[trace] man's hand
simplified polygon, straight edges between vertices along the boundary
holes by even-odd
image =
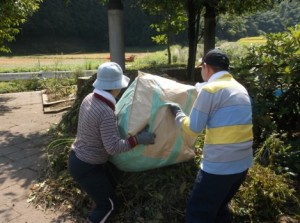
[[[168,105],[171,112],[174,117],[176,117],[176,114],[179,112],[181,112],[181,109],[178,105],[174,104],[170,104]]]

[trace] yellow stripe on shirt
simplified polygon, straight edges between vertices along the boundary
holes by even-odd
[[[204,86],[203,89],[204,90],[210,93],[215,93],[224,88],[235,87],[236,87],[236,82],[230,74],[225,74],[225,75],[218,79],[208,85]]]
[[[208,144],[224,144],[239,143],[249,141],[253,139],[252,125],[237,125],[233,126],[230,126],[214,128],[210,128],[206,129],[205,143]]]
[[[182,119],[181,126],[182,130],[188,135],[192,137],[195,137],[199,135],[199,133],[197,133],[191,130],[189,126],[190,126],[190,119],[189,117],[185,117]]]

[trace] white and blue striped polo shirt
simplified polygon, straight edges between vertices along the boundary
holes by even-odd
[[[189,134],[199,134],[202,130],[206,129],[202,159],[201,160],[201,169],[208,173],[225,175],[226,174],[233,174],[241,172],[252,166],[253,158],[252,143],[253,145],[252,118],[252,111],[250,98],[246,89],[239,83],[226,71],[222,71],[212,75],[208,82],[200,91],[188,118],[183,114],[177,114],[176,120],[181,126],[183,130]]]

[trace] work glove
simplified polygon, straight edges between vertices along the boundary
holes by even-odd
[[[155,137],[156,137],[155,133],[151,133],[147,131],[148,127],[148,124],[146,127],[135,136],[135,138],[137,142],[137,144],[145,144],[143,145],[154,144],[155,142]]]
[[[178,112],[182,112],[180,107],[178,105],[174,104],[169,104],[169,108],[173,116],[176,117],[176,116]]]

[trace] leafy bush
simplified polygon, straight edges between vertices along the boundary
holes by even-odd
[[[58,93],[59,94],[65,95],[69,95],[70,91],[72,91],[75,89],[72,89],[71,85],[74,85],[76,81],[76,78],[62,78],[64,77],[56,78],[47,78],[49,79],[32,76],[34,77],[30,78],[30,79],[6,81],[0,82],[0,93],[11,93],[15,92],[32,91],[47,89],[49,91],[54,92],[54,91]],[[68,87],[63,89],[68,92],[62,92],[62,87]]]
[[[299,145],[300,127],[300,42],[300,23],[297,26],[289,28],[286,32],[266,35],[267,41],[265,45],[257,46],[249,48],[249,52],[234,64],[234,68],[233,72],[239,81],[243,83],[249,91],[253,103],[254,145],[257,165],[250,172],[250,181],[248,180],[245,187],[241,191],[240,196],[244,197],[246,203],[238,203],[239,208],[237,213],[243,213],[248,216],[251,222],[258,222],[258,220],[275,219],[275,217],[283,213],[289,213],[299,218],[299,191],[294,192],[291,188],[293,187],[298,190],[300,166],[299,159],[300,149]],[[294,179],[294,181],[289,181],[286,179]]]
[[[283,33],[271,34],[266,35],[267,41],[265,45],[251,48],[247,56],[241,59],[241,61],[235,64],[235,70],[233,71],[248,89],[253,99],[254,111],[254,123],[256,140],[260,142],[264,141],[268,135],[274,131],[279,132],[283,131],[288,134],[288,138],[293,140],[300,135],[300,57],[300,24]]]
[[[260,222],[269,221],[276,222],[279,215],[288,214],[295,216],[300,214],[299,205],[299,198],[296,197],[295,189],[291,188],[290,183],[284,176],[275,174],[275,172],[269,168],[256,164],[249,171],[248,177],[239,190],[232,203],[232,207],[235,213],[236,213],[235,222]]]
[[[288,174],[291,178],[297,179],[300,169],[300,152],[299,145],[294,147],[288,145],[283,141],[285,134],[281,135],[277,133],[273,133],[267,138],[260,148],[256,151],[255,160],[259,162],[262,166],[268,166],[272,169],[279,174]]]
[[[238,78],[248,89],[253,101],[253,113],[255,148],[261,148],[260,155],[259,161],[264,165],[267,163],[278,172],[292,172],[299,175],[300,169],[300,165],[298,159],[300,151],[299,148],[300,124],[300,76],[300,24],[294,27],[289,28],[287,32],[266,35],[267,43],[261,46],[250,48],[249,53],[237,63],[233,71]],[[275,134],[281,136],[275,137]]]
[[[40,90],[42,89],[39,78],[35,78],[34,76],[34,78],[27,80],[18,80],[6,81],[0,82],[0,93],[11,93],[18,92],[31,91]]]

